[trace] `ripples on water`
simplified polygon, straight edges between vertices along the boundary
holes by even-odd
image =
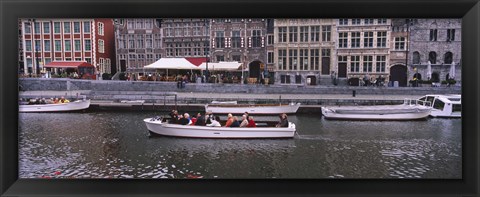
[[[461,178],[461,119],[429,119],[425,121],[392,122],[386,121],[341,121],[325,120],[317,114],[289,116],[289,120],[296,123],[298,135],[293,139],[277,139],[261,140],[196,139],[154,136],[150,136],[143,122],[143,118],[159,115],[151,112],[142,113],[134,112],[98,112],[96,113],[60,113],[56,114],[24,113],[20,114],[19,127],[19,165],[21,178],[185,178],[382,178]],[[277,120],[277,117],[256,116],[256,120]]]

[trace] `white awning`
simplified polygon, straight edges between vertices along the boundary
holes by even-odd
[[[236,62],[219,62],[217,63],[208,63],[208,70],[215,70],[220,71],[218,70],[227,71],[241,71],[241,67],[242,63]],[[202,70],[206,70],[206,63],[203,63],[198,67]]]
[[[144,67],[145,68],[164,69],[180,69],[195,70],[199,70],[200,68],[196,66],[184,58],[162,58],[157,61],[151,64]]]

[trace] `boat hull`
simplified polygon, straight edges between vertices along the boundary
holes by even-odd
[[[68,103],[48,104],[28,105],[19,105],[19,112],[25,112],[23,113],[30,112],[59,112],[74,111],[86,109],[90,106],[90,100],[76,100],[78,101],[73,101]]]
[[[293,138],[296,130],[294,123],[289,123],[289,127],[282,128],[272,127],[239,128],[223,127],[194,126],[190,125],[185,125],[169,124],[153,118],[148,118],[144,120],[149,131],[155,134],[169,136],[181,137],[198,138]]]
[[[215,114],[226,114],[230,113],[235,114],[244,114],[242,113],[247,112],[250,114],[282,114],[280,113],[292,114],[296,113],[300,106],[300,102],[296,104],[284,105],[279,105],[263,106],[259,105],[243,106],[234,106],[236,105],[226,106],[216,105],[214,106],[210,105],[206,105],[205,107],[205,111],[207,112],[211,112]]]
[[[325,118],[330,119],[360,120],[411,120],[422,119],[427,118],[430,114],[431,108],[423,106],[413,106],[405,105],[389,106],[388,105],[384,106],[358,107],[357,108],[351,107],[322,107],[322,114]]]

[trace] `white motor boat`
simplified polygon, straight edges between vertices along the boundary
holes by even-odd
[[[404,104],[398,105],[387,105],[365,106],[354,106],[332,107],[323,107],[321,108],[323,116],[328,119],[338,119],[361,120],[408,120],[423,119],[429,116],[431,111],[432,110],[430,106],[424,105],[420,101],[406,99]]]
[[[453,94],[451,95],[427,95],[420,98],[419,100],[426,103],[426,105],[432,107],[432,112],[431,110],[430,116],[435,117],[458,118],[461,118],[462,105],[461,102],[461,95],[457,94]]]
[[[163,135],[168,136],[183,137],[198,138],[293,138],[296,130],[294,123],[290,122],[288,127],[275,127],[274,124],[267,124],[263,126],[251,127],[218,127],[202,126],[190,125],[170,124],[161,118],[156,117],[150,118],[143,119],[149,131],[155,134]],[[256,124],[260,126],[260,123]]]
[[[59,112],[74,111],[81,110],[89,108],[90,104],[90,100],[84,99],[80,100],[77,100],[66,103],[46,104],[35,104],[31,105],[25,104],[19,105],[19,112]]]
[[[300,103],[291,103],[287,105],[271,104],[230,104],[232,105],[224,104],[209,104],[205,105],[205,112],[211,112],[215,114],[226,114],[230,113],[235,114],[242,114],[246,112],[250,114],[282,114],[280,113],[292,114],[296,113],[300,106]]]

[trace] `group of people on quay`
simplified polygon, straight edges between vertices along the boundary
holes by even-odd
[[[30,105],[47,104],[56,104],[63,103],[67,103],[71,102],[69,100],[64,98],[65,97],[61,97],[59,98],[45,98],[23,99],[21,97],[20,101],[21,103]]]
[[[224,125],[221,124],[220,116],[216,116],[207,111],[203,117],[201,113],[197,113],[196,116],[191,117],[188,113],[178,114],[178,110],[172,110],[169,114],[171,118],[169,122],[170,124],[191,125],[201,126],[222,127],[256,127],[255,119],[246,112],[242,116],[241,122],[238,117],[231,114],[227,114],[227,119]],[[288,127],[288,122],[287,115],[284,113],[279,115],[280,121],[276,125],[276,127]]]

